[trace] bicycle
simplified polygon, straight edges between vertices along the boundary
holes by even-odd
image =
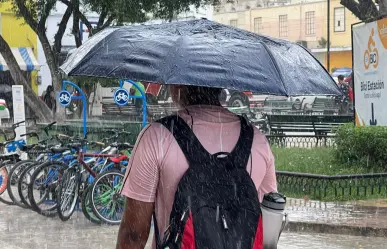
[[[85,190],[90,182],[94,180],[97,176],[97,172],[91,168],[84,162],[83,158],[86,157],[109,158],[112,163],[112,167],[104,167],[98,170],[99,173],[106,171],[107,169],[116,168],[121,168],[120,163],[128,159],[127,155],[122,155],[118,156],[115,154],[91,154],[83,153],[83,144],[79,144],[77,147],[78,160],[79,164],[75,164],[74,167],[69,167],[64,173],[63,178],[59,185],[59,196],[57,208],[58,214],[62,221],[65,221],[69,219],[75,210],[75,206],[78,200],[79,192]],[[116,143],[111,145],[111,147],[116,147],[118,151],[133,148],[133,146],[125,143],[120,144]],[[87,174],[90,174],[91,179]]]

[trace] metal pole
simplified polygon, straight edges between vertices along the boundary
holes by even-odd
[[[327,69],[328,73],[331,73],[330,66],[330,0],[327,0]]]
[[[83,135],[85,139],[87,136],[87,101],[85,96],[82,92],[83,96],[83,99],[82,97],[83,103]]]
[[[352,24],[351,27],[351,40],[352,64],[352,83],[353,101],[353,109],[354,123],[356,127],[356,116],[355,99],[355,78],[354,69],[355,71],[354,62],[354,52],[353,35],[353,28],[354,24]]]

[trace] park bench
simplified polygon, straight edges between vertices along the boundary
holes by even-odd
[[[254,109],[247,106],[242,106],[244,107],[227,107],[228,110],[238,115],[240,115],[244,117],[248,120],[254,125],[256,126],[260,126],[264,123],[266,123],[266,120],[261,118],[257,117],[257,110]]]
[[[339,108],[335,103],[335,102],[334,98],[320,98],[316,97],[312,104],[311,108],[306,108],[305,111],[307,113],[319,114],[324,115],[333,115],[338,113],[339,109]]]
[[[286,113],[294,109],[294,102],[290,101],[287,99],[276,99],[266,98],[264,102],[264,104],[263,109],[265,113],[282,114]]]
[[[353,115],[290,115],[286,115],[266,114],[270,135],[284,135],[290,132],[303,133],[307,132],[309,133],[313,133],[317,140],[317,144],[320,139],[325,139],[328,134],[333,134],[338,127],[343,124],[353,122]]]
[[[129,102],[129,104],[124,106],[119,106],[110,98],[103,98],[102,103],[101,101],[103,111],[103,115],[113,116],[126,116],[132,119],[137,120],[141,120],[143,116],[139,116],[136,112],[135,106]],[[173,106],[170,104],[147,104],[147,113],[148,121],[153,121],[166,116],[174,113],[177,111],[177,107]]]

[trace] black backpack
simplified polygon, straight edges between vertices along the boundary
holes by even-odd
[[[156,220],[154,215],[156,243],[158,249],[263,249],[263,235],[261,211],[257,190],[246,168],[250,155],[254,134],[254,130],[243,117],[239,117],[241,124],[241,131],[239,139],[235,147],[231,153],[221,152],[212,155],[207,152],[184,120],[177,116],[170,116],[157,121],[166,127],[173,135],[184,154],[189,164],[189,169],[185,172],[178,185],[170,217],[170,224],[161,242],[159,238],[159,233]]]

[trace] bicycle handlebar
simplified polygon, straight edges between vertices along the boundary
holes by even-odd
[[[17,128],[19,125],[25,123],[25,119],[24,121],[21,121],[12,125],[12,126]]]
[[[38,141],[39,139],[39,135],[35,132],[31,132],[29,133],[21,134],[20,137],[28,136],[33,137],[37,137]]]
[[[51,128],[51,127],[57,123],[55,120],[54,122],[53,122],[49,124],[45,127],[44,126],[43,130],[46,134],[48,136],[49,135],[48,132]]]

